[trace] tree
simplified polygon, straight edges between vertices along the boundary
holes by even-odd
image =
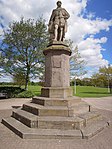
[[[76,78],[85,74],[86,72],[84,69],[85,62],[84,61],[81,57],[81,56],[78,50],[78,46],[76,46],[76,48],[71,52],[73,53],[70,58],[70,72],[72,80],[74,80],[75,90],[75,94],[76,92]]]
[[[4,72],[11,74],[12,76],[16,76],[16,74],[24,74],[25,78],[25,88],[27,91],[28,83],[29,79],[39,77],[40,73],[43,74],[44,68],[44,61],[43,51],[48,43],[48,37],[47,28],[45,24],[45,21],[41,18],[40,17],[37,21],[31,20],[33,19],[24,20],[24,18],[20,18],[22,19],[19,21],[12,22],[9,26],[8,30],[4,31],[4,38],[2,44],[1,53],[2,51],[2,57],[3,59],[1,68],[5,71]]]
[[[83,75],[87,72],[84,70],[85,63],[80,54],[78,48],[78,47],[77,45],[73,51],[73,40],[72,42],[69,38],[69,40],[65,40],[65,43],[69,46],[72,51],[72,55],[70,57],[70,72],[71,78],[78,77]]]
[[[108,92],[110,92],[112,87],[110,84],[111,84],[112,80],[112,66],[107,66],[109,67],[103,66],[105,67],[100,67],[99,69],[99,73],[94,74],[92,77],[92,81],[95,86],[106,87],[108,87]]]
[[[106,76],[103,75],[99,73],[97,73],[93,75],[91,81],[93,86],[104,87],[108,86],[107,85],[107,81]]]
[[[1,52],[0,53],[0,65],[2,65],[2,61]],[[0,68],[0,76],[2,76],[2,73]]]
[[[84,67],[85,63],[83,59],[82,59],[80,54],[78,50],[78,46],[76,46],[76,48],[71,52],[73,53],[70,58],[70,70],[71,76],[76,77],[83,75],[87,72],[85,70],[84,72]]]
[[[19,85],[20,88],[22,85],[25,85],[25,73],[24,75],[21,71],[20,73],[18,72],[14,74],[13,79],[15,84],[18,85]]]
[[[112,66],[109,65],[108,67],[105,66],[100,68],[99,71],[99,73],[106,77],[108,86],[108,92],[112,92],[111,91],[111,87],[112,89],[111,83],[112,85],[111,81],[112,83]],[[110,87],[110,91],[109,90]]]

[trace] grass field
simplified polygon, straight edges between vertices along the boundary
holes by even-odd
[[[90,86],[77,86],[76,89],[76,96],[83,97],[101,97],[112,96],[112,94],[108,93],[108,89],[106,88],[102,88]]]
[[[76,89],[76,96],[74,93],[74,96],[85,97],[101,97],[112,96],[112,94],[110,94],[108,93],[108,89],[106,88],[101,88],[90,86],[77,86]],[[39,96],[41,93],[41,86],[29,86],[29,88],[28,89],[33,92],[36,96]],[[73,89],[75,88],[73,87],[72,87]]]
[[[101,97],[112,96],[112,94],[108,93],[108,89],[106,88],[102,88],[90,86],[77,86],[76,89],[76,95],[74,92],[74,86],[72,86],[73,90],[74,96],[85,97]],[[41,93],[41,86],[33,86],[29,85],[28,90],[29,91],[34,92],[32,93],[36,96],[39,96]],[[21,87],[24,88],[24,86]],[[1,84],[0,86],[2,86]],[[5,86],[7,86],[6,84]],[[8,86],[10,86],[9,84]]]
[[[39,96],[41,93],[41,86],[30,86],[32,85],[28,86],[28,90],[33,92],[35,94],[33,95]]]

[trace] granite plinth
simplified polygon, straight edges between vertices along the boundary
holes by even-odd
[[[65,88],[70,86],[70,79],[69,68],[70,70],[69,63],[69,56],[71,55],[71,51],[70,48],[65,46],[61,44],[61,45],[54,44],[48,47],[44,50],[45,60],[45,83],[44,87],[60,87],[64,88],[65,86]]]
[[[41,89],[41,96],[43,97],[56,98],[63,98],[72,97],[72,89],[70,87],[64,88],[66,87],[45,87]]]

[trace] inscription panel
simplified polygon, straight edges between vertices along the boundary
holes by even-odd
[[[53,68],[61,68],[61,57],[59,56],[53,56]]]

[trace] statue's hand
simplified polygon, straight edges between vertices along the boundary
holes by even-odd
[[[48,31],[51,32],[52,28],[52,22],[49,22],[48,27]]]

